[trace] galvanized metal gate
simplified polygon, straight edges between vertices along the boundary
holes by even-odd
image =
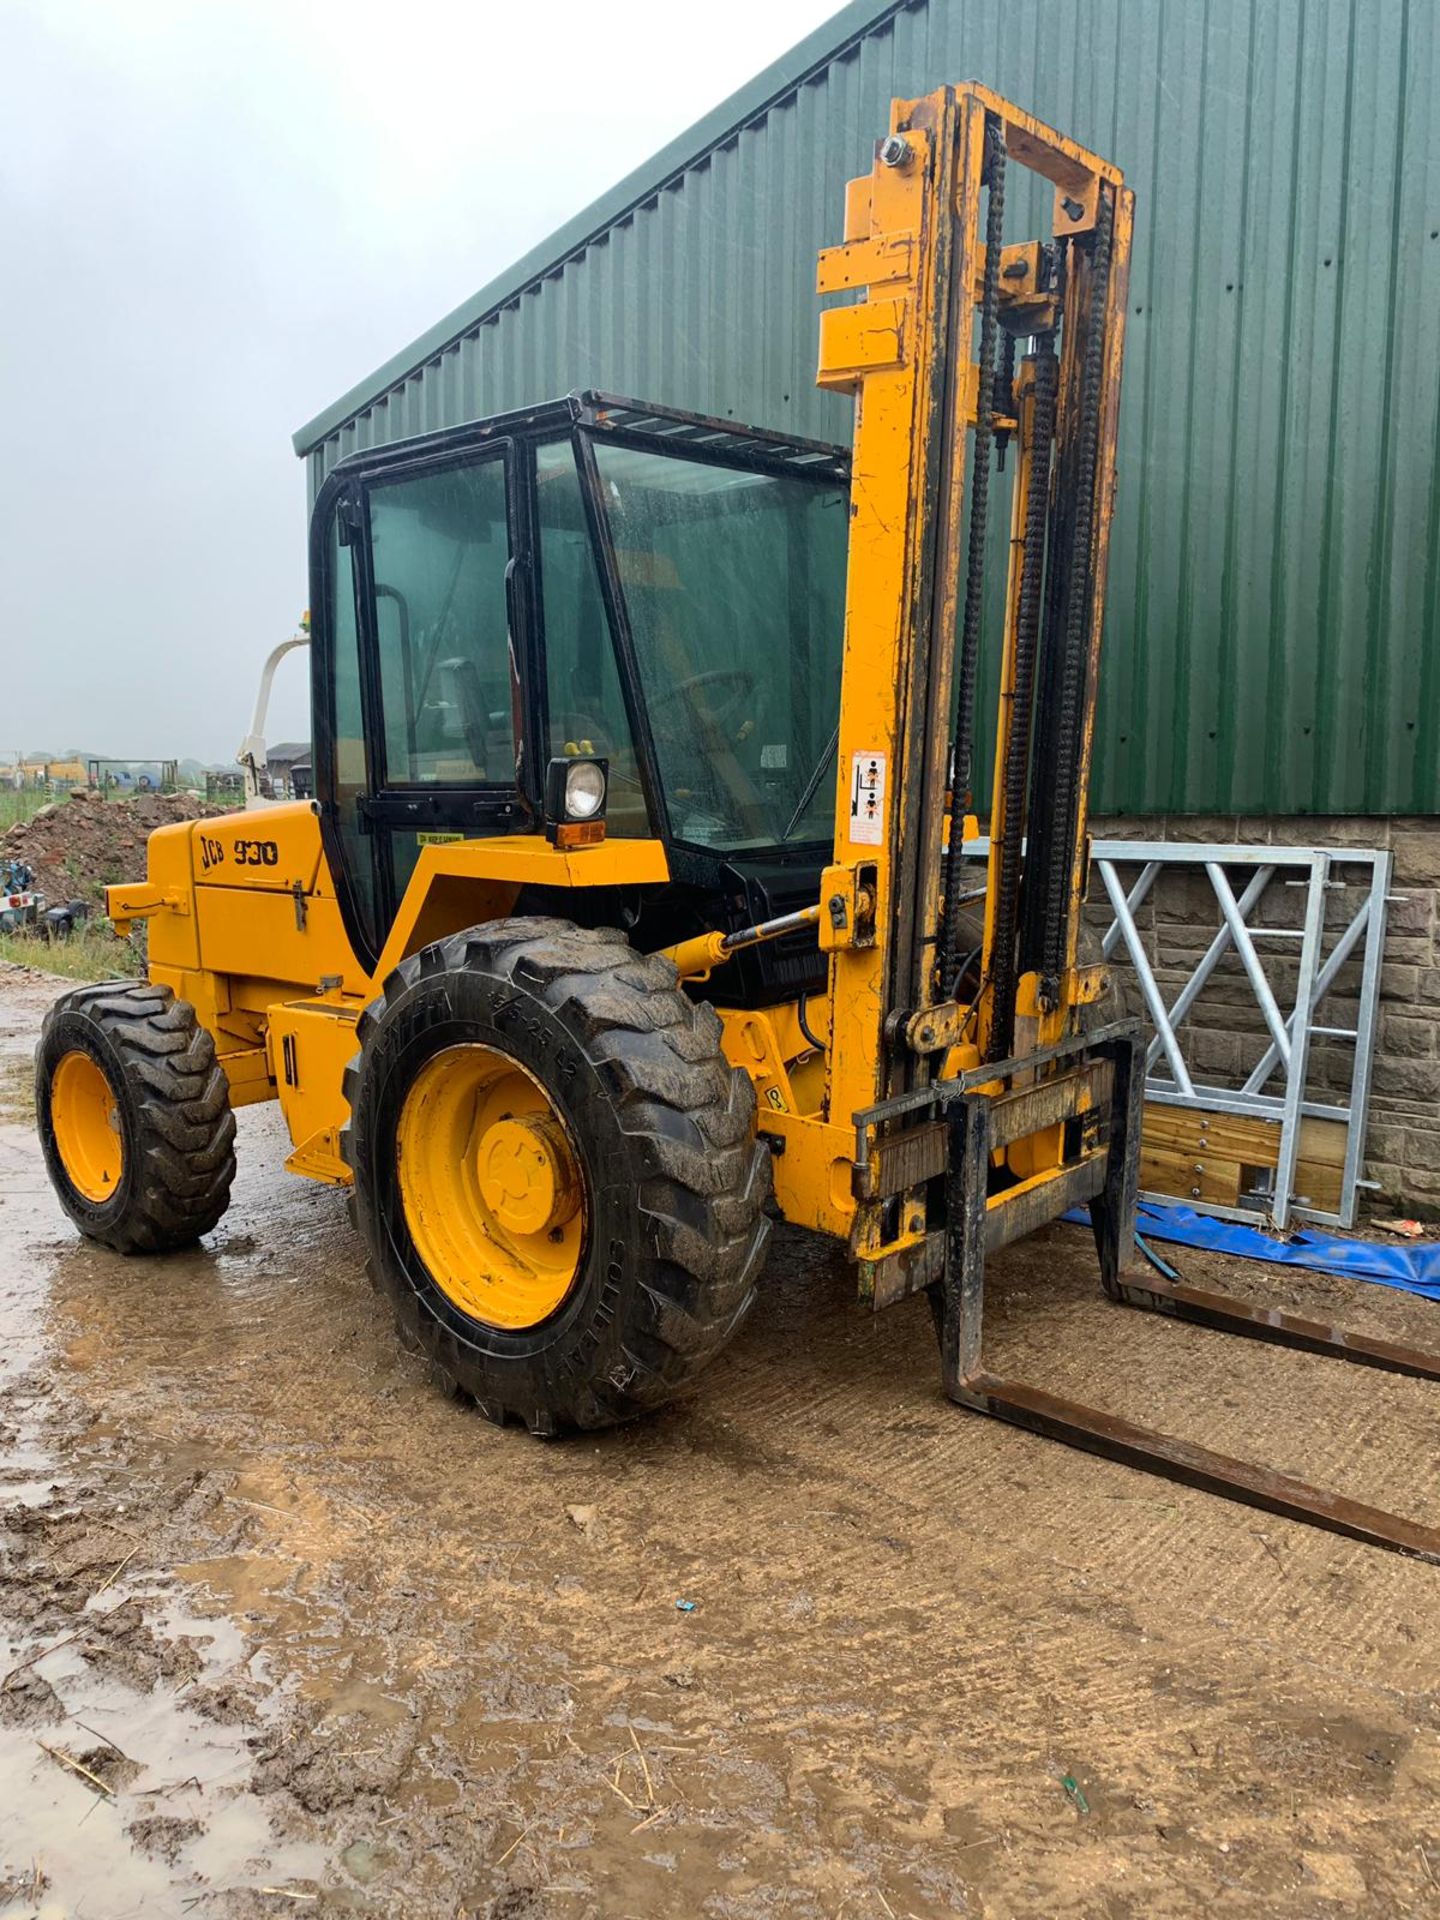
[[[1244,1220],[1267,1214],[1282,1229],[1294,1219],[1353,1226],[1363,1171],[1363,1157],[1392,855],[1379,849],[1098,840],[1092,846],[1093,863],[1112,913],[1102,944],[1106,958],[1124,958],[1133,968],[1154,1035],[1147,1054],[1146,1101],[1277,1121],[1280,1127],[1278,1163],[1269,1189],[1258,1183],[1238,1208],[1212,1205],[1207,1210]],[[1237,955],[1269,1042],[1238,1088],[1197,1079],[1187,1061],[1185,1027],[1223,958]],[[1167,871],[1204,872],[1219,910],[1219,928],[1168,1004],[1136,916]],[[1307,1117],[1343,1123],[1347,1132],[1338,1208],[1320,1207],[1295,1190],[1302,1124]],[[1340,1098],[1321,1098],[1308,1082],[1311,1041],[1317,1038],[1343,1043],[1350,1053],[1349,1086]],[[1325,1022],[1322,1006],[1358,953],[1359,969],[1354,1024]],[[1277,884],[1305,889],[1298,926],[1269,924],[1258,914]],[[1359,904],[1337,917],[1326,909],[1340,891],[1360,887]],[[1293,982],[1281,980],[1275,962],[1288,952],[1297,956]]]

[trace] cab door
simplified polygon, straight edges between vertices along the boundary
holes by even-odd
[[[329,838],[340,863],[354,939],[373,957],[379,951],[422,847],[430,840],[511,830],[528,817],[517,772],[529,698],[522,677],[520,563],[515,458],[508,442],[466,452],[398,463],[385,460],[351,478],[337,503],[330,543],[329,645],[317,651],[316,668],[332,717],[329,779],[323,787]]]

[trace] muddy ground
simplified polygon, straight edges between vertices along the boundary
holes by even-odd
[[[129,1262],[82,1245],[50,1196],[24,1109],[25,1060],[53,983],[14,970],[0,979],[0,1192],[0,1914],[80,1917],[341,1914],[534,1920],[695,1915],[717,1920],[921,1920],[950,1915],[1416,1914],[1440,1911],[1440,1571],[1217,1501],[956,1411],[940,1400],[924,1303],[865,1318],[831,1249],[787,1230],[778,1235],[760,1308],[691,1402],[639,1428],[577,1443],[543,1446],[443,1399],[396,1343],[363,1274],[340,1194],[286,1176],[277,1114],[245,1111],[236,1204],[197,1254]],[[994,1358],[1001,1367],[1424,1518],[1440,1519],[1436,1387],[1252,1346],[1104,1306],[1081,1231],[1061,1227],[996,1263]],[[1187,1254],[1186,1274],[1439,1345],[1437,1308],[1381,1288],[1237,1268]]]

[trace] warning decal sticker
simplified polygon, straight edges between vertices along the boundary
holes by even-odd
[[[883,839],[885,815],[884,803],[887,772],[887,755],[879,751],[853,753],[850,789],[849,839],[855,844],[880,845]]]

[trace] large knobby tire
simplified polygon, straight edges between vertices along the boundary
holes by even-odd
[[[124,1254],[164,1252],[191,1245],[215,1226],[227,1208],[235,1169],[235,1125],[226,1078],[210,1035],[199,1023],[194,1008],[161,985],[113,981],[73,989],[53,1005],[46,1016],[36,1057],[37,1123],[49,1175],[66,1213],[85,1236]]]
[[[723,1058],[719,1017],[684,994],[669,961],[636,953],[617,929],[586,930],[559,918],[506,919],[452,936],[403,961],[359,1024],[361,1051],[345,1079],[352,1117],[342,1139],[355,1178],[354,1213],[369,1252],[371,1277],[394,1305],[403,1338],[428,1354],[443,1385],[462,1390],[494,1421],[515,1417],[541,1436],[608,1426],[642,1414],[673,1398],[727,1342],[751,1306],[768,1236],[769,1153],[756,1137],[754,1085]],[[418,1248],[410,1214],[417,1205],[414,1171],[402,1173],[399,1154],[440,1153],[462,1139],[454,1125],[414,1128],[415,1101],[466,1056],[500,1064],[551,1110],[540,1123],[566,1138],[561,1151],[580,1197],[573,1225],[551,1227],[549,1239],[575,1234],[573,1263],[559,1301],[528,1324],[499,1324],[461,1306],[465,1285],[440,1284]],[[484,1162],[486,1122],[476,1095],[475,1134],[464,1134],[464,1155]]]

